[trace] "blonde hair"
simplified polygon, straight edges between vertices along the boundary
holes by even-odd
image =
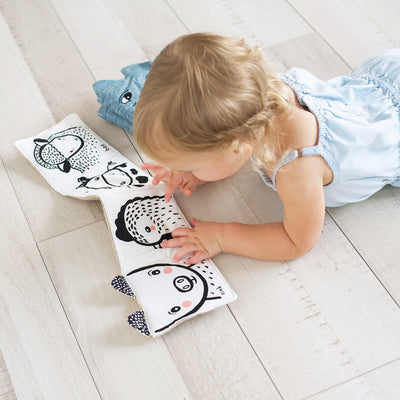
[[[290,103],[287,86],[273,72],[259,48],[249,48],[243,40],[206,33],[197,33],[180,37],[165,47],[154,61],[138,101],[134,116],[134,132],[139,147],[151,158],[159,161],[168,159],[170,150],[178,147],[182,150],[197,152],[228,148],[235,141],[252,143],[253,157],[258,165],[263,165],[275,162],[280,149],[278,132],[274,124],[275,117],[286,114]]]

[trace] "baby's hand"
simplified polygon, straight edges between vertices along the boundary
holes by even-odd
[[[190,256],[186,261],[190,264],[195,264],[203,260],[214,256],[222,252],[222,248],[221,241],[223,233],[223,224],[211,222],[202,222],[192,218],[191,221],[193,228],[177,228],[172,233],[173,239],[168,240],[161,243],[162,248],[172,248],[179,247],[173,258],[175,262],[177,262],[190,255]]]
[[[166,167],[156,163],[151,162],[141,164],[141,170],[149,169],[154,175],[152,182],[153,185],[157,185],[161,181],[167,184],[167,189],[165,195],[165,201],[169,202],[175,189],[179,189],[187,196],[191,195],[194,191],[196,187],[200,185],[205,182],[196,177],[190,172],[181,172],[172,170]]]

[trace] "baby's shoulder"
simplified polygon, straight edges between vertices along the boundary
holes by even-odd
[[[287,149],[299,149],[307,147],[312,147],[318,143],[318,124],[317,119],[313,113],[297,104],[295,104],[290,110],[287,116],[280,122],[280,130],[282,134],[282,139],[284,140],[283,147]]]

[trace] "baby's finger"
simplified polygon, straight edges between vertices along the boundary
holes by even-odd
[[[174,248],[183,246],[185,243],[185,238],[183,237],[178,237],[180,238],[175,238],[167,240],[164,240],[161,244],[162,248]]]
[[[167,202],[167,203],[171,200],[173,193],[175,189],[174,187],[169,184],[167,187],[165,194],[165,202]]]
[[[173,238],[183,237],[187,236],[191,233],[192,229],[193,228],[180,227],[182,228],[176,228],[176,229],[171,232]]]
[[[165,174],[159,173],[157,173],[153,178],[152,183],[153,185],[157,185],[165,176]]]
[[[176,263],[177,262],[188,256],[194,254],[192,253],[197,252],[199,251],[199,247],[195,244],[190,243],[184,245],[176,251],[175,256],[174,254],[173,259]]]
[[[197,251],[193,256],[188,258],[186,261],[189,264],[196,264],[210,257],[203,251]]]
[[[191,225],[194,227],[196,227],[198,225],[202,223],[203,222],[196,219],[193,216],[190,221]]]
[[[141,169],[157,169],[164,168],[161,165],[154,162],[145,162],[141,164]]]
[[[190,196],[193,192],[194,190],[187,186],[186,186],[182,189],[182,193],[183,192],[185,196]]]
[[[182,186],[180,189],[186,196],[190,196],[194,191],[196,187],[196,186],[193,182],[189,181],[186,181]]]

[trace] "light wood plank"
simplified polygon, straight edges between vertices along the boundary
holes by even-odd
[[[178,380],[178,389],[195,398],[277,398],[277,392],[271,385],[267,372],[285,398],[299,398],[324,390],[317,399],[341,398],[354,393],[380,399],[378,388],[390,399],[398,397],[399,391],[394,380],[398,374],[397,363],[380,366],[399,357],[398,337],[399,319],[397,306],[341,232],[341,228],[394,298],[398,300],[399,277],[397,272],[398,190],[387,188],[366,202],[329,212],[339,225],[339,230],[328,216],[318,248],[304,259],[289,263],[260,263],[229,255],[220,255],[216,261],[225,276],[239,294],[239,300],[230,306],[237,325],[226,307],[183,324],[166,336],[161,345],[151,346],[135,341],[135,355],[160,363],[155,375]],[[76,207],[67,200],[65,220],[56,219],[56,228],[53,232],[48,207],[58,211],[63,203],[46,199],[38,213],[37,196],[29,195],[38,185],[30,166],[19,167],[19,155],[10,150],[15,138],[9,136],[9,131],[19,132],[15,139],[37,133],[72,111],[78,112],[87,123],[130,159],[137,157],[122,130],[95,117],[97,104],[90,86],[97,79],[119,77],[119,70],[141,54],[138,44],[149,59],[153,58],[163,46],[178,35],[195,30],[211,30],[243,37],[251,44],[258,44],[282,72],[292,66],[305,67],[324,79],[347,72],[348,68],[342,58],[351,65],[397,40],[399,32],[393,21],[398,13],[398,3],[393,0],[377,3],[370,0],[349,2],[349,16],[339,14],[346,2],[340,1],[336,10],[327,1],[311,2],[314,8],[297,17],[292,11],[279,16],[281,10],[288,10],[285,2],[233,1],[204,2],[114,0],[98,2],[90,14],[90,2],[82,3],[81,15],[74,19],[79,7],[74,1],[69,7],[54,0],[54,11],[44,0],[32,4],[21,1],[7,2],[0,0],[0,5],[15,38],[8,39],[0,61],[1,82],[7,101],[0,115],[7,118],[9,126],[0,136],[0,150],[23,205],[37,238],[45,239],[83,225],[67,225],[68,214],[82,219],[87,216],[86,203],[76,200]],[[51,240],[43,243],[47,256],[57,273],[57,289],[66,301],[69,312],[80,329],[79,334],[97,381],[102,382],[105,373],[99,363],[109,360],[113,373],[132,356],[130,331],[120,317],[132,311],[132,301],[112,292],[109,298],[103,285],[114,259],[103,246],[107,231],[102,222],[67,235],[67,244]],[[244,170],[221,185],[211,184],[201,188],[192,198],[177,197],[187,216],[225,221],[234,219],[254,223],[278,220],[282,214],[280,203],[275,193],[265,188],[254,173]],[[94,288],[85,298],[84,280],[77,274],[67,273],[67,282],[62,282],[67,267],[91,263],[87,257],[100,263],[112,259],[99,275],[92,264],[85,272]],[[138,392],[158,396],[165,387],[169,397],[177,393],[161,380],[160,389],[139,387]],[[115,385],[125,384],[129,378],[124,374],[111,383],[106,377],[101,390],[109,396]],[[268,11],[282,23],[269,35],[271,24],[264,29],[262,17]],[[89,256],[79,247],[78,256],[68,253],[64,246],[76,249],[75,240],[91,242]],[[108,331],[90,312],[102,319],[106,307],[118,305],[123,308],[118,317],[107,312],[105,320]],[[358,378],[327,391],[331,387],[377,367],[381,368],[364,376],[368,385]],[[33,388],[37,385],[28,366],[20,372]],[[137,375],[147,382],[151,374],[150,361]],[[59,196],[39,179],[43,195]],[[17,348],[13,362],[24,365],[26,355],[19,357]],[[59,260],[52,247],[55,242],[65,259]],[[18,93],[30,100],[21,108]],[[79,295],[75,299],[70,289],[76,284]],[[121,322],[128,333],[122,334],[116,326]],[[16,329],[7,327],[9,337],[17,334]],[[113,33],[118,40],[114,49],[110,38]],[[223,337],[228,326],[232,333],[227,340]],[[87,309],[80,310],[82,299],[87,300]],[[174,370],[168,376],[162,371],[170,366]],[[255,384],[248,388],[251,375],[255,375]],[[11,378],[18,382],[18,375],[10,370]],[[240,360],[241,367],[235,367],[231,360]],[[96,343],[97,349],[85,337],[85,333]],[[317,29],[316,33],[306,33],[310,26]],[[87,18],[86,38],[82,36]],[[3,306],[0,315],[9,315]],[[322,20],[331,11],[330,20]],[[293,31],[288,23],[299,27]],[[123,354],[128,346],[128,358]],[[366,379],[374,373],[374,380]],[[250,343],[242,335],[242,329]]]
[[[128,326],[125,318],[138,307],[134,300],[113,290],[109,284],[113,276],[120,273],[106,226],[102,221],[90,226],[41,243],[40,248],[65,308],[101,394],[105,398],[130,399],[134,396],[149,399],[190,398],[188,391],[196,399],[219,399],[225,393],[230,394],[226,398],[239,399],[250,393],[256,398],[265,393],[272,399],[278,399],[276,392],[232,316],[226,309],[220,309],[182,324],[163,338],[153,339],[145,338]],[[241,366],[231,362],[232,356],[243,357]],[[250,378],[254,385],[250,388],[241,384]]]
[[[400,361],[397,361],[379,368],[360,377],[354,379],[339,386],[310,398],[310,400],[335,400],[339,399],[344,400],[398,400],[400,392],[400,382],[399,378],[400,374]]]
[[[97,204],[90,202],[83,202],[61,196],[48,188],[48,184],[21,155],[14,146],[15,141],[22,138],[35,135],[52,125],[56,122],[47,106],[46,102],[14,40],[2,15],[0,15],[0,30],[2,39],[0,43],[0,85],[2,89],[0,93],[1,102],[0,115],[2,123],[0,133],[0,153],[8,170],[29,221],[30,226],[37,240],[41,240],[58,234],[62,231],[72,230],[78,226],[86,225],[102,218]]]
[[[243,330],[284,398],[295,399],[308,396],[396,358],[400,351],[399,331],[400,327],[400,310],[338,229],[328,217],[319,243],[310,254],[296,261],[285,263],[259,262],[229,255],[216,256],[216,263],[239,294],[239,300],[230,306]],[[257,223],[278,220],[282,214],[279,199],[257,183],[258,176],[252,177],[246,170],[238,172],[233,184],[229,179],[221,183],[203,187],[189,199],[179,196],[179,201],[187,216],[206,220],[231,221]],[[239,188],[252,188],[251,192],[234,192]]]
[[[167,0],[170,5],[191,32],[208,31],[226,35],[233,35],[245,39],[250,46],[261,45],[268,46],[292,39],[312,32],[311,28],[282,0],[270,0],[266,1],[256,0],[247,1],[223,0],[214,1],[210,0],[203,1],[195,0],[186,1],[182,0]]]
[[[293,7],[345,60],[353,68],[362,61],[382,51],[400,43],[400,33],[398,27],[398,15],[400,15],[400,3],[395,0],[374,1],[344,0],[333,1],[327,0],[287,0]]]
[[[162,48],[177,37],[187,33],[187,29],[183,23],[177,17],[175,10],[169,5],[168,1],[152,0],[112,0],[112,6],[113,8],[144,52],[149,59],[153,60]]]
[[[282,42],[276,45],[265,48],[263,48],[267,58],[271,60],[277,67],[277,71],[284,73],[293,67],[306,69],[322,80],[326,80],[336,76],[349,74],[350,70],[348,66],[324,40],[316,33],[312,33],[288,41]]]
[[[193,398],[208,400],[230,399],[234,400],[251,399],[282,399],[253,349],[244,336],[240,326],[236,322],[229,308],[225,307],[214,311],[185,322],[164,337],[178,368],[191,391]]]
[[[261,393],[268,394],[269,398],[279,398],[274,387],[236,323],[227,309],[222,309],[210,315],[203,316],[188,324],[183,324],[164,338],[178,368],[194,398],[218,399],[226,395],[226,398],[239,399],[249,396],[253,398],[261,398]],[[58,15],[69,31],[73,30],[70,36],[74,36],[77,47],[85,46],[85,31],[80,24],[71,23],[74,13],[74,7],[66,8],[57,6]],[[105,11],[100,10],[99,26],[93,24],[92,28],[96,33],[96,37],[101,41],[104,34],[101,18]],[[242,364],[239,368],[236,363],[231,363],[232,349],[236,349],[237,354],[242,358]],[[251,377],[253,383],[251,388],[241,384]],[[102,52],[98,51],[97,58],[107,56],[107,47]],[[119,60],[115,60],[115,69],[120,69]],[[94,55],[97,49],[93,49],[92,55],[95,65],[96,61]],[[229,339],[226,338],[226,329],[230,332]],[[219,342],[219,346],[209,344]]]
[[[357,375],[362,372],[395,358],[399,350],[397,336],[400,314],[395,304],[330,219],[328,219],[320,245],[306,258],[287,264],[255,262],[225,255],[216,258],[227,279],[238,287],[240,301],[230,307],[284,397],[295,398],[306,396]],[[277,215],[265,208],[279,209],[279,199],[271,202],[264,198],[265,192],[252,178],[253,186],[249,185],[250,177],[246,174],[241,178],[235,177],[226,181],[221,190],[216,183],[203,188],[189,200],[180,196],[179,200],[187,215],[210,220],[250,222],[266,222],[277,219]],[[275,53],[277,59],[285,55],[285,49],[302,47],[290,59],[295,64],[300,55],[316,70],[331,78],[337,72],[346,73],[349,67],[320,39],[317,45],[313,45],[314,33],[297,39],[282,49],[277,45],[270,51]],[[225,26],[233,34],[241,33],[251,37],[251,33],[241,24],[234,24],[225,10],[215,7],[211,19],[207,19],[208,12],[197,6],[195,17],[190,11],[187,2],[172,2],[180,18],[190,31],[203,30],[218,30]],[[365,350],[371,342],[383,349],[371,355]],[[374,329],[378,319],[382,318],[381,322],[388,330]],[[250,278],[243,272],[255,269]],[[332,256],[331,243],[338,243]],[[360,281],[364,284],[362,290],[356,290]],[[347,271],[346,280],[339,265]],[[336,299],[342,299],[340,305],[335,305]],[[272,317],[264,311],[272,309]],[[246,193],[241,184],[250,189]],[[255,43],[263,42],[257,37]]]
[[[135,300],[116,291],[111,287],[110,283],[114,276],[120,273],[107,227],[103,221],[44,242],[39,246],[56,288],[86,359],[102,398],[119,400],[136,398],[141,399],[191,399],[190,393],[175,366],[167,347],[161,338],[157,339],[146,338],[130,328],[127,322],[127,316],[138,308]]]
[[[134,39],[124,23],[115,12],[110,2],[103,0],[96,1],[96,7],[93,7],[93,1],[89,0],[67,2],[60,0],[52,0],[51,2],[58,16],[67,30],[74,43],[77,47],[81,56],[89,68],[91,73],[97,80],[104,79],[120,79],[124,77],[119,71],[124,67],[136,63],[147,61],[147,57]],[[80,34],[85,31],[84,35]]]
[[[272,46],[277,44],[295,39],[299,37],[313,33],[312,29],[285,1],[277,0],[224,0],[220,2],[227,8],[232,8],[232,11],[237,17],[242,19],[249,27],[257,38],[262,42],[264,46]]]
[[[5,400],[17,400],[12,383],[10,377],[8,373],[7,367],[3,358],[1,351],[0,352],[0,399]]]
[[[12,27],[13,35],[17,39],[22,55],[26,61],[47,105],[57,122],[70,113],[77,113],[85,123],[100,135],[108,143],[134,162],[139,163],[140,159],[130,144],[126,135],[121,134],[122,130],[118,126],[106,122],[96,115],[99,107],[92,85],[96,79],[88,68],[74,43],[50,3],[45,0],[39,0],[27,3],[23,0],[8,2],[1,0],[0,5],[3,11],[7,23]]]
[[[69,399],[74,398],[99,399],[98,393],[76,341],[35,243],[5,170],[1,162],[0,167],[1,202],[0,217],[0,251],[2,258],[0,265],[0,347],[18,400],[37,398],[54,399]]]
[[[360,203],[349,205],[335,209],[330,209],[329,213],[340,226],[346,236],[356,248],[385,287],[397,302],[400,306],[400,271],[399,266],[400,252],[399,243],[400,221],[400,189],[396,188],[387,187],[368,199]]]

